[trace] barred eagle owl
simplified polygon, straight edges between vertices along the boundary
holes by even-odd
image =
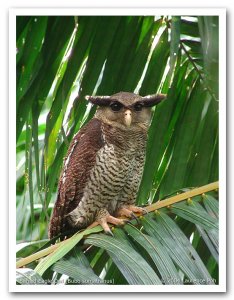
[[[64,161],[64,163],[59,182],[57,199],[53,211],[49,227],[49,237],[52,238],[73,228],[77,230],[89,226],[92,222],[97,221],[103,228],[105,232],[110,233],[109,223],[116,225],[123,224],[123,220],[116,217],[130,217],[137,212],[142,213],[144,209],[134,206],[144,167],[147,132],[150,124],[151,114],[151,107],[157,104],[166,97],[161,94],[142,97],[133,93],[124,92],[120,92],[111,96],[87,96],[86,99],[92,103],[98,106],[95,116],[75,135],[71,143]]]

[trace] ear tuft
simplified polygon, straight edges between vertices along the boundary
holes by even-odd
[[[144,96],[143,99],[144,106],[149,107],[155,106],[156,105],[162,101],[163,100],[165,100],[167,95],[165,94],[156,94],[152,95]]]
[[[110,101],[110,96],[87,96],[89,95],[85,96],[85,99],[89,101],[93,104],[101,106],[105,106],[109,105]]]

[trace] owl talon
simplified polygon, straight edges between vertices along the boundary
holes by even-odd
[[[121,226],[125,225],[125,224],[127,220],[121,219],[116,218],[110,215],[109,215],[105,217],[100,218],[102,219],[97,220],[97,221],[101,226],[105,232],[106,233],[113,236],[112,230],[111,232],[109,225],[107,224],[109,223],[117,226]]]
[[[114,237],[114,236],[113,232],[109,229],[110,230],[106,230],[105,233],[110,236]]]
[[[131,212],[131,214],[130,214],[132,219],[136,219],[134,220],[138,221],[138,219],[135,213]]]
[[[142,208],[142,214],[144,215],[149,213],[146,208]]]

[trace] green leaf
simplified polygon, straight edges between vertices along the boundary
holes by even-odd
[[[111,46],[112,50],[108,52],[102,79],[98,88],[97,94],[102,94],[109,95],[120,91],[121,90],[126,90],[127,92],[127,87],[125,86],[127,78],[129,74],[129,69],[132,65],[132,68],[136,67],[132,63],[126,65],[126,60],[127,56],[130,61],[134,59],[137,47],[140,42],[139,40],[141,36],[141,42],[150,26],[152,26],[152,18],[147,18],[148,22],[146,30],[142,33],[143,22],[142,18],[132,16],[127,18],[123,17],[121,19],[115,37]]]
[[[66,282],[66,284],[71,284],[69,283],[76,284],[99,284],[104,282],[94,273],[94,272],[91,268],[88,261],[86,257],[81,250],[77,247],[76,247],[68,254],[53,265],[52,268],[55,272],[69,276],[69,278]]]
[[[110,266],[107,271],[104,279],[105,281],[105,282],[117,285],[124,285],[128,284],[128,283],[126,279],[112,260],[110,258]]]
[[[181,23],[180,28],[181,34],[192,37],[196,37],[195,38],[199,37],[199,31],[198,24],[197,20],[192,21],[185,19],[181,18]]]
[[[29,242],[16,245],[19,246],[17,247],[21,246],[21,249],[17,251],[16,256],[17,258],[24,257],[25,257],[37,251],[44,245],[49,241],[47,240],[39,240],[41,241]]]
[[[38,73],[31,75],[35,78],[24,96],[19,103],[17,101],[17,119],[16,140],[18,140],[21,131],[29,113],[34,101],[38,101],[41,108],[44,103],[53,83],[56,74],[61,62],[64,53],[66,49],[67,41],[70,35],[71,31],[74,27],[74,23],[70,17],[50,17],[48,23],[47,30],[44,36],[44,40],[41,51],[41,60],[43,63]],[[17,72],[20,72],[20,66],[17,66]]]
[[[97,247],[91,246],[91,249],[94,249],[95,255],[91,261],[90,264],[92,268],[96,274],[100,275],[103,270],[104,269],[106,264],[109,259],[109,257],[106,252],[104,250]],[[89,260],[89,256],[90,258],[89,252],[87,253],[86,251],[86,255]]]
[[[152,259],[160,274],[162,279],[161,279],[163,283],[168,284],[182,284],[182,282],[178,272],[170,257],[165,250],[165,249],[160,243],[157,239],[143,233],[134,227],[132,226],[126,225],[125,228],[127,232],[131,235],[131,237],[143,247],[144,247]]]
[[[217,263],[219,263],[219,254],[217,245],[214,245],[214,244],[208,233],[200,226],[198,225],[195,226],[197,227],[198,231],[203,239],[208,248],[209,248],[210,252]]]
[[[155,48],[154,49],[145,75],[139,92],[141,95],[152,94],[156,93],[157,92],[162,79],[163,74],[165,71],[165,67],[167,66],[167,62],[169,55],[169,51],[170,45],[168,41],[168,31],[164,30],[160,37],[159,41]]]
[[[126,279],[129,284],[161,284],[160,280],[154,272],[153,270],[141,256],[128,245],[119,241],[118,239],[114,238],[101,234],[97,235],[91,235],[85,240],[85,244],[90,244],[104,248],[108,253],[114,262]]]
[[[212,196],[207,194],[204,194],[203,197],[203,203],[209,215],[218,219],[219,213],[219,204],[217,200]]]
[[[188,205],[184,203],[177,203],[171,207],[171,211],[177,215],[178,215],[191,222],[199,225],[209,230],[209,229],[216,230],[218,229],[218,225],[217,220],[209,215],[203,210],[202,211],[194,206],[192,205]]]
[[[152,191],[153,179],[157,171],[163,156],[171,138],[172,134],[174,131],[174,126],[180,115],[183,105],[182,98],[179,106],[180,95],[180,91],[179,86],[182,79],[185,75],[187,70],[188,65],[186,62],[182,67],[177,65],[177,71],[176,71],[173,83],[167,94],[167,99],[157,107],[154,113],[149,131],[149,135],[147,145],[147,149],[145,167],[141,184],[138,196],[138,203],[144,204],[149,195],[150,191]],[[158,186],[158,182],[154,184]]]
[[[25,42],[24,51],[21,58],[20,62],[21,66],[21,73],[17,87],[17,92],[16,90],[17,98],[17,102],[19,102],[26,92],[35,78],[35,74],[33,77],[33,74],[37,73],[40,67],[42,62],[40,59],[40,54],[46,29],[48,17],[44,16],[40,16],[38,17],[32,17],[29,27],[27,37]]]
[[[192,246],[187,238],[171,218],[162,213],[157,215],[157,222],[154,221],[148,218],[143,219],[142,222],[147,233],[158,238],[161,243],[165,247],[172,259],[185,274],[189,279],[190,283],[195,284],[200,284],[199,279],[205,279],[207,285],[212,283],[211,278],[202,261]]]
[[[39,263],[35,269],[36,272],[40,275],[42,275],[49,267],[67,254],[71,249],[75,247],[75,246],[83,237],[83,236],[91,233],[103,231],[102,230],[99,226],[91,229],[87,229],[83,231],[73,235],[70,239],[64,241],[53,253],[49,255]]]
[[[171,34],[170,53],[170,65],[169,78],[172,79],[174,68],[176,61],[179,49],[180,39],[180,31],[181,17],[179,16],[172,16],[171,23]],[[170,80],[169,81],[170,83]]]

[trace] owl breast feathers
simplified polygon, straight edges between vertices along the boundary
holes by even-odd
[[[116,225],[124,224],[124,220],[116,217],[132,217],[135,212],[142,213],[144,209],[134,206],[143,171],[145,158],[145,152],[147,137],[147,131],[150,123],[151,115],[151,107],[155,105],[166,97],[162,94],[143,97],[132,93],[121,92],[111,96],[95,96],[86,97],[89,101],[98,106],[95,116],[76,134],[71,143],[64,161],[63,167],[59,181],[57,199],[53,211],[49,227],[49,237],[52,238],[71,229],[78,230],[86,227],[95,221],[101,225],[106,233],[111,233],[108,223]]]

